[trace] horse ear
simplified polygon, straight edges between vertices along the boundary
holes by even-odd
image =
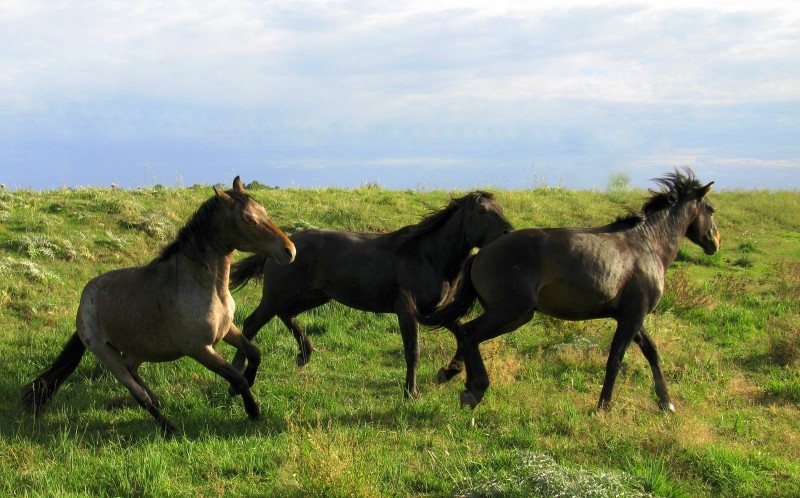
[[[230,201],[232,200],[230,196],[225,192],[223,191],[217,190],[216,185],[213,189],[215,193],[216,197],[223,201]]]
[[[714,183],[713,181],[706,185],[706,186],[702,187],[698,190],[699,198],[702,198],[706,196],[711,190]]]
[[[240,191],[238,192],[243,192],[244,190],[244,186],[240,179],[241,178],[237,175],[234,180],[233,183],[233,190]]]

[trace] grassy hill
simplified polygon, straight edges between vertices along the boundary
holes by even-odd
[[[112,408],[109,402],[128,393],[89,353],[40,419],[23,418],[16,404],[17,389],[53,360],[74,328],[74,318],[82,286],[92,277],[109,269],[148,263],[211,193],[209,186],[180,189],[156,188],[132,191],[91,188],[42,192],[0,190],[0,494],[11,496],[661,496],[796,496],[800,485],[800,194],[795,192],[746,191],[712,192],[724,248],[711,258],[686,241],[668,276],[666,296],[645,323],[658,347],[678,414],[668,416],[657,409],[649,367],[636,347],[628,350],[609,413],[595,411],[613,328],[612,321],[564,322],[542,316],[516,331],[482,346],[493,385],[476,411],[458,409],[463,376],[437,387],[434,373],[451,358],[454,340],[444,331],[421,330],[420,400],[404,400],[401,388],[405,370],[400,336],[394,315],[366,314],[333,303],[299,317],[319,349],[306,368],[298,370],[294,363],[295,341],[276,319],[255,338],[264,360],[253,391],[262,408],[262,420],[248,421],[239,399],[230,400],[225,382],[191,360],[142,367],[141,375],[164,400],[164,414],[180,427],[183,435],[169,440],[159,435],[151,417],[138,407]],[[387,232],[413,222],[450,200],[447,192],[388,191],[373,186],[350,190],[251,189],[251,193],[286,232],[313,227]],[[545,188],[527,191],[498,191],[497,198],[516,227],[601,225],[642,204],[645,191],[608,194]],[[256,306],[261,290],[254,284],[237,294],[237,324]],[[230,359],[233,350],[222,344],[220,351]]]

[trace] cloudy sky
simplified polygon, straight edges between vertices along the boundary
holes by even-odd
[[[234,175],[282,187],[356,186],[369,182],[393,189],[529,188],[541,185],[603,189],[611,175],[624,172],[637,187],[675,167],[691,166],[702,180],[715,180],[721,188],[800,188],[800,3],[793,0],[611,2],[466,0],[354,1],[108,1],[0,0],[0,182],[11,188],[105,185],[137,186],[229,183]]]

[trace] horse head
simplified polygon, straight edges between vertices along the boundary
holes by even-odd
[[[696,189],[696,201],[697,205],[696,214],[688,229],[686,234],[687,238],[702,248],[707,255],[714,255],[719,249],[721,241],[721,237],[713,216],[715,209],[708,200],[707,195],[710,191],[714,182],[712,182],[704,186]]]
[[[467,240],[472,247],[481,247],[512,231],[513,227],[505,216],[502,208],[493,195],[487,192],[476,191],[466,196],[466,201],[463,206],[464,212],[464,232]]]
[[[295,246],[284,233],[274,223],[268,216],[264,207],[245,193],[243,185],[239,177],[234,178],[232,189],[225,191],[214,191],[221,204],[226,208],[228,218],[225,224],[228,230],[228,236],[233,247],[239,251],[256,253],[266,255],[270,257],[280,264],[289,264],[294,260],[296,253]]]

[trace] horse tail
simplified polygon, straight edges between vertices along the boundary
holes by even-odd
[[[30,383],[23,387],[20,393],[20,401],[24,409],[30,413],[38,413],[42,412],[66,378],[76,369],[86,350],[85,346],[76,332],[71,337],[51,366],[44,371]]]
[[[459,319],[469,313],[473,306],[477,297],[477,293],[471,280],[470,274],[475,255],[471,255],[463,264],[460,273],[460,277],[452,300],[443,306],[438,308],[432,313],[428,315],[424,315],[417,313],[417,318],[419,322],[425,325],[437,327],[443,327],[449,325],[455,325]]]
[[[244,259],[232,265],[231,270],[229,284],[229,289],[236,290],[246,285],[252,279],[259,279],[263,278],[264,265],[267,259],[267,256],[256,254]]]

